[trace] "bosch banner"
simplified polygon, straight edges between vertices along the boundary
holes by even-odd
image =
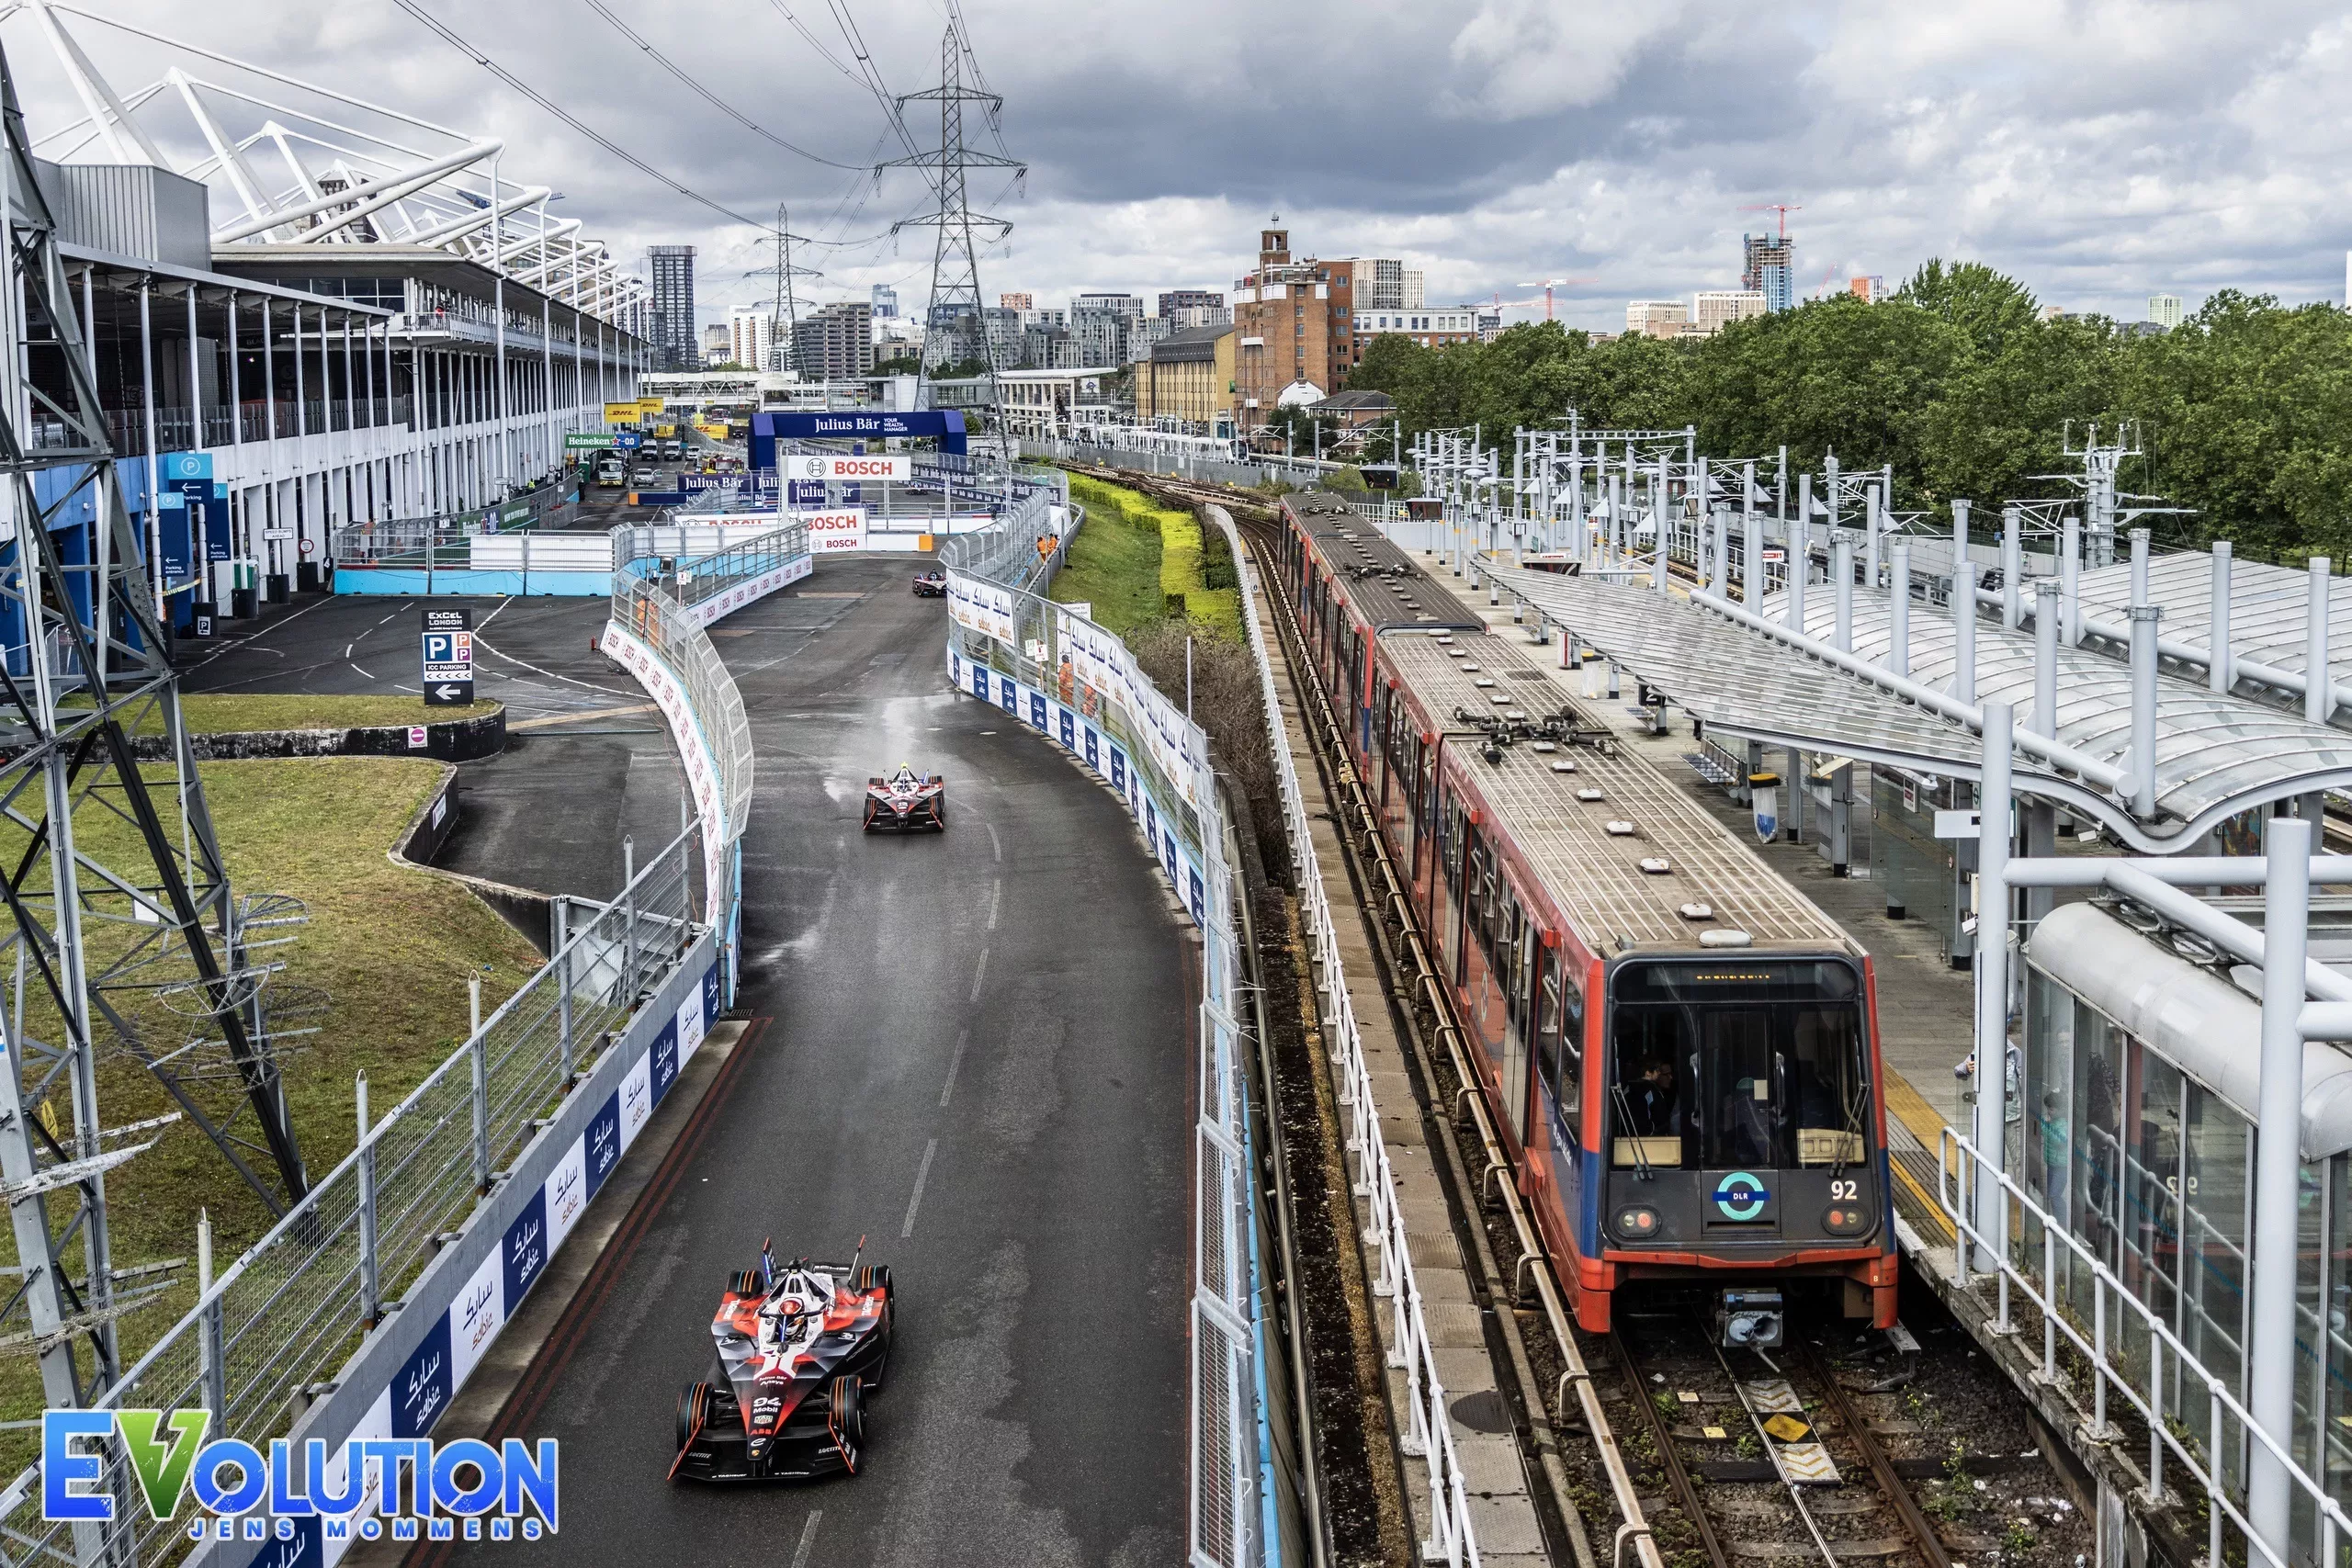
[[[912,459],[905,456],[866,456],[830,453],[792,454],[784,464],[788,478],[793,480],[827,482],[869,480],[904,483],[912,477]]]
[[[424,610],[422,636],[422,679],[424,702],[429,705],[469,705],[474,700],[473,648],[469,608]]]
[[[867,513],[862,506],[821,511],[792,513],[792,521],[807,525],[811,549],[816,554],[865,550],[866,547]]]

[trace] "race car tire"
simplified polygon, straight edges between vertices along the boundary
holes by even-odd
[[[892,1293],[892,1275],[888,1264],[861,1265],[854,1280],[854,1289],[860,1292],[869,1292],[878,1288],[883,1292],[887,1301]]]
[[[865,1394],[863,1379],[851,1375],[834,1377],[830,1387],[829,1427],[850,1471],[854,1475],[863,1460]]]

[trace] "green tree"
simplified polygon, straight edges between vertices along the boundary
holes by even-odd
[[[1948,265],[1939,258],[1930,258],[1895,292],[1894,300],[1919,308],[1959,327],[1981,353],[1997,352],[2007,336],[2037,325],[2036,300],[2025,286],[1981,263],[1957,262]]]

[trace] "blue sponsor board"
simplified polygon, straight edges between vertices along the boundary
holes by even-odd
[[[390,1389],[392,1435],[402,1439],[425,1436],[454,1394],[449,1315],[444,1312],[396,1375]]]
[[[1041,731],[1047,730],[1048,725],[1046,699],[1042,694],[1032,694],[1030,699],[1030,721],[1033,727]]]
[[[1126,760],[1124,754],[1115,745],[1109,749],[1110,761],[1110,775],[1114,791],[1124,797],[1126,793],[1127,784]]]
[[[1061,743],[1067,750],[1077,750],[1075,716],[1069,709],[1059,709],[1059,736]]]
[[[967,453],[965,416],[958,411],[919,411],[913,412],[755,412],[750,437],[750,467],[756,470],[775,470],[777,440],[844,439],[872,441],[893,438],[938,440],[941,452],[960,456]]]
[[[616,1090],[598,1111],[583,1134],[583,1151],[590,1196],[594,1196],[616,1165],[622,1152],[619,1121],[619,1092]]]
[[[546,1193],[544,1188],[527,1201],[522,1213],[509,1224],[503,1241],[502,1262],[503,1300],[504,1314],[510,1317],[545,1269],[548,1259],[548,1237]]]
[[[658,1105],[675,1080],[678,1070],[678,1035],[674,1018],[653,1040],[650,1054],[650,1071],[652,1104]]]
[[[1087,763],[1100,771],[1099,750],[1099,733],[1091,728],[1084,730],[1084,753]]]

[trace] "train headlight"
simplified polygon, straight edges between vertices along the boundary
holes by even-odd
[[[1657,1239],[1663,1232],[1662,1217],[1656,1209],[1644,1205],[1629,1205],[1620,1209],[1614,1219],[1614,1228],[1621,1238],[1630,1241],[1645,1241]]]
[[[1867,1233],[1874,1224],[1874,1216],[1869,1206],[1858,1200],[1834,1201],[1825,1210],[1822,1219],[1823,1231],[1833,1236],[1858,1236]]]

